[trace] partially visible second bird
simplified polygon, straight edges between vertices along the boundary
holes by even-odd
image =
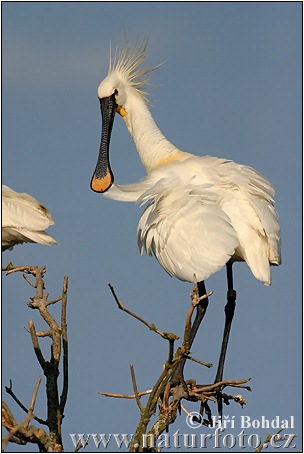
[[[54,223],[49,210],[45,207],[33,197],[26,193],[19,193],[2,184],[2,251],[9,249],[13,249],[14,246],[25,242],[38,243],[46,245],[57,244],[56,240],[46,233],[44,230]]]

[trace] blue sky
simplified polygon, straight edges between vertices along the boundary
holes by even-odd
[[[124,26],[129,36],[150,35],[148,64],[166,63],[152,75],[152,114],[165,136],[182,150],[228,158],[254,167],[272,181],[276,189],[276,200],[282,228],[282,266],[273,270],[273,285],[268,288],[255,279],[245,264],[236,264],[234,277],[237,294],[237,305],[226,362],[225,378],[237,379],[251,377],[252,393],[243,392],[248,404],[242,409],[233,404],[225,408],[225,415],[235,416],[236,428],[225,432],[237,435],[241,430],[237,422],[242,414],[254,419],[294,416],[297,448],[301,447],[301,320],[302,296],[301,225],[302,120],[301,113],[301,42],[302,4],[298,2],[133,2],[2,2],[2,182],[20,192],[28,192],[48,207],[56,223],[49,231],[61,245],[48,248],[38,245],[23,245],[3,254],[3,266],[8,263],[47,266],[46,286],[51,298],[60,295],[64,275],[69,275],[68,329],[70,348],[70,388],[63,427],[65,450],[74,450],[69,433],[134,433],[140,416],[135,402],[109,399],[97,395],[99,391],[132,393],[129,363],[134,364],[139,390],[152,388],[167,357],[167,343],[116,308],[107,284],[111,282],[126,306],[163,330],[182,334],[192,286],[169,277],[153,258],[139,255],[136,243],[136,227],[142,208],[105,199],[89,190],[90,180],[96,164],[101,130],[97,87],[107,73],[110,41],[114,47]],[[34,292],[20,276],[3,277],[2,334],[3,387],[12,379],[15,392],[25,403],[29,402],[34,384],[40,371],[34,356],[29,336],[24,327],[32,317],[39,330],[45,329],[42,320],[25,305]],[[192,348],[193,356],[216,364],[222,336],[226,290],[225,270],[207,279],[206,288],[214,291],[205,320]],[[116,116],[111,142],[111,164],[117,183],[135,182],[144,176],[144,171],[122,119]],[[185,376],[205,383],[213,381],[215,372],[189,363]],[[170,431],[191,432],[182,413]],[[41,417],[45,416],[44,386],[40,388],[36,409]],[[23,413],[4,395],[17,419],[23,419]],[[268,429],[247,429],[247,434],[257,433],[264,440]],[[198,405],[185,404],[189,411],[198,411]],[[47,355],[49,342],[41,340]],[[281,447],[275,452],[289,452]]]

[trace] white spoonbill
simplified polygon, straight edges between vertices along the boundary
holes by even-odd
[[[11,249],[16,245],[26,242],[36,243],[40,243],[45,245],[56,244],[56,241],[43,230],[54,224],[50,212],[39,202],[33,197],[26,193],[19,193],[2,184],[2,250]]]
[[[98,160],[91,184],[92,191],[106,192],[105,196],[116,200],[148,204],[139,221],[137,235],[139,250],[154,256],[169,275],[184,281],[193,282],[194,273],[199,283],[199,294],[205,293],[204,280],[227,264],[228,298],[222,353],[216,380],[221,380],[230,327],[235,305],[235,295],[232,282],[232,262],[245,261],[255,277],[267,285],[271,284],[270,265],[280,265],[280,229],[277,214],[274,207],[274,189],[271,183],[253,168],[239,164],[227,159],[208,156],[197,156],[180,150],[165,137],[155,123],[148,108],[147,92],[150,73],[155,69],[142,66],[147,54],[147,39],[132,46],[125,40],[123,48],[117,51],[114,59],[110,61],[108,74],[98,87],[98,93],[102,117],[102,135]],[[139,183],[116,186],[109,162],[109,145],[115,112],[122,115],[147,174]],[[205,311],[206,307],[202,311],[198,323],[194,322],[192,340]]]

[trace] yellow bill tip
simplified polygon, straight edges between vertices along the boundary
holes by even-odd
[[[91,189],[96,192],[102,193],[107,191],[109,189],[113,182],[112,176],[109,170],[108,170],[106,175],[102,178],[97,178],[95,174],[94,175],[91,182]]]

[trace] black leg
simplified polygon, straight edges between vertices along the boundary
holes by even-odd
[[[196,308],[196,316],[191,328],[190,335],[190,341],[189,348],[191,348],[195,337],[199,327],[205,315],[208,305],[208,297],[199,302]],[[177,367],[172,375],[171,380],[171,384],[180,383],[184,383],[183,370],[186,362],[186,358],[183,358]],[[199,297],[206,295],[207,292],[205,286],[204,281],[202,281],[197,283]]]
[[[233,282],[232,263],[227,263],[226,267],[227,271],[227,281],[228,285],[227,298],[227,303],[225,307],[225,323],[221,351],[218,366],[216,377],[214,383],[222,381],[223,377],[223,372],[228,343],[230,331],[235,309],[236,301],[236,293],[233,287]],[[218,408],[219,418],[223,417],[222,416],[222,400],[221,396],[218,396]]]

